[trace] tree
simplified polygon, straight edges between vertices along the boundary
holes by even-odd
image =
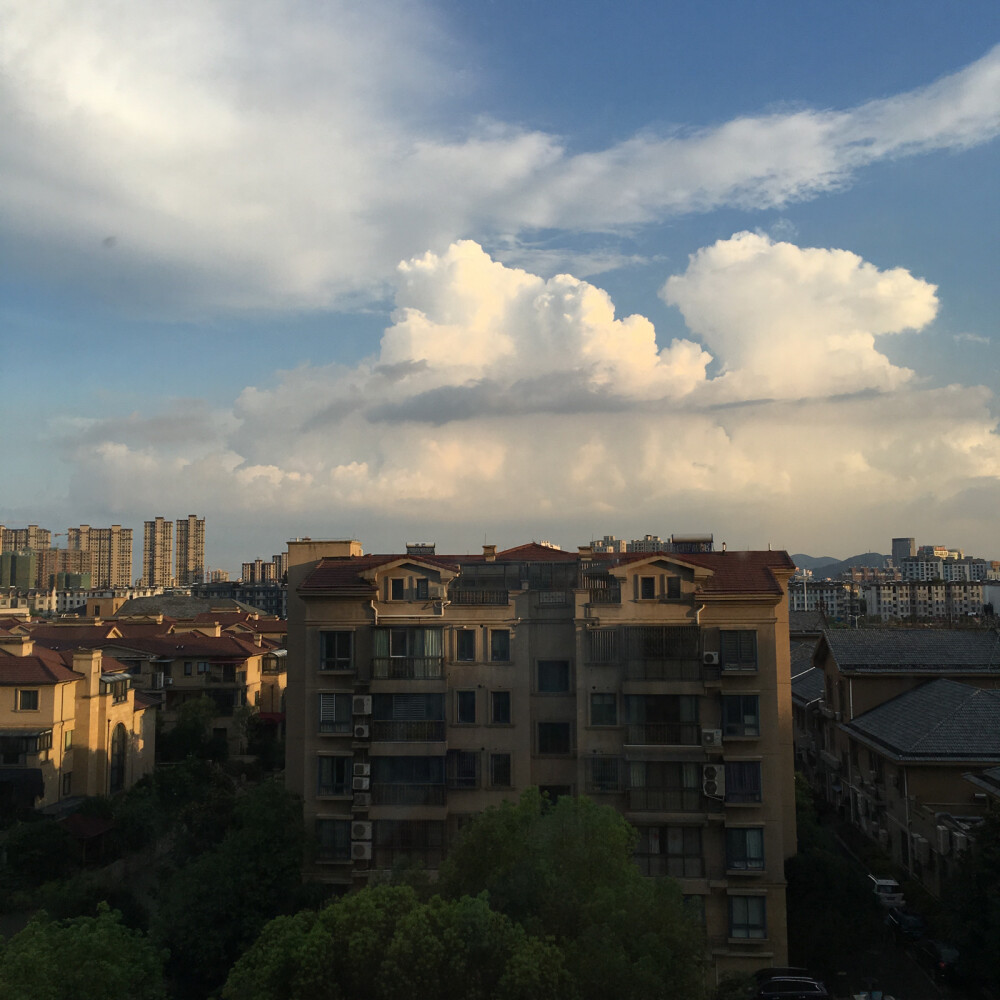
[[[201,758],[223,759],[226,751],[212,735],[212,723],[218,712],[215,702],[205,694],[200,697],[185,702],[179,707],[177,721],[174,726],[157,733],[157,747],[159,759],[166,762],[183,760],[189,756]]]
[[[125,927],[119,914],[101,904],[96,916],[56,922],[43,913],[35,916],[25,928],[4,945],[0,943],[0,995],[6,1000],[164,1000],[163,957],[142,933]]]
[[[222,985],[234,961],[256,938],[266,923],[278,914],[294,912],[301,904],[301,870],[303,841],[300,803],[276,782],[268,782],[235,799],[230,827],[216,846],[194,857],[168,877],[159,898],[152,934],[170,950],[169,972],[184,996],[202,997]]]
[[[1000,987],[1000,809],[993,807],[977,827],[971,848],[962,855],[956,873],[945,894],[944,903],[953,941],[960,954],[961,970],[968,977],[995,991]]]
[[[440,889],[449,898],[486,892],[492,906],[541,939],[550,935],[564,952],[578,995],[585,1000],[613,995],[630,998],[697,997],[703,994],[704,935],[685,909],[678,885],[673,879],[648,879],[641,876],[633,860],[636,832],[617,811],[584,798],[563,797],[550,806],[534,788],[524,793],[517,804],[505,803],[477,817],[465,829],[441,869]]]
[[[533,1000],[537,997],[566,998],[571,985],[560,951],[554,944],[533,938],[508,918],[490,909],[486,897],[465,897],[452,901],[436,897],[422,904],[409,886],[377,886],[337,900],[318,913],[306,912],[272,921],[255,944],[234,966],[222,995],[229,1000],[505,1000]]]

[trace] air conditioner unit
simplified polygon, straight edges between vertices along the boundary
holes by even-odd
[[[352,841],[370,841],[372,838],[372,823],[369,821],[354,821],[351,825],[351,835]]]
[[[165,682],[165,676],[163,672],[157,672],[154,676],[154,689],[163,689]]]
[[[723,799],[725,794],[725,776],[724,765],[703,765],[702,770],[702,789],[705,796],[710,798]]]
[[[941,856],[945,856],[949,853],[951,846],[951,831],[946,825],[937,825],[936,829],[937,841],[937,851]]]
[[[837,722],[841,722],[844,714],[840,711],[835,711],[834,716],[834,720]]]
[[[721,729],[702,729],[701,735],[703,747],[716,747],[721,746],[723,733]]]
[[[354,734],[354,739],[359,740],[367,740],[370,736],[370,727],[366,724],[359,724],[354,726],[353,732]]]
[[[930,850],[930,846],[927,839],[920,835],[914,835],[913,839],[914,845],[914,852],[919,861],[923,864],[929,863]]]
[[[354,696],[352,703],[352,715],[370,715],[372,712],[372,700],[371,696]]]
[[[952,844],[954,853],[957,855],[965,851],[968,846],[968,838],[966,834],[961,832],[955,831],[952,836]]]
[[[367,777],[353,777],[352,788],[355,791],[367,791],[370,786],[370,779]]]
[[[352,860],[370,860],[372,857],[372,845],[370,841],[354,841],[351,846],[351,854]]]
[[[703,652],[703,663],[706,665],[718,666],[720,661],[718,652],[710,651]]]
[[[356,777],[366,777],[370,776],[371,767],[369,763],[353,763],[353,775]]]
[[[371,796],[370,792],[355,792],[353,796],[352,809],[357,810],[366,810],[370,808],[371,804]]]

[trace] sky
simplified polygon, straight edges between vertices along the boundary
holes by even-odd
[[[889,549],[893,535],[1000,559],[1000,279],[1000,4],[989,2],[679,2],[570,0],[176,1],[0,0],[0,483],[0,523],[134,527],[138,565],[144,519],[205,516],[208,565],[238,573],[242,561],[282,551],[289,537],[359,538],[366,551],[401,551],[406,541],[436,541],[440,553],[545,539],[570,549],[602,536],[708,532],[731,548],[777,548],[837,557]]]

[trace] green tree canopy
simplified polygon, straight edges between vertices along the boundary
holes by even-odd
[[[695,998],[703,994],[703,933],[685,909],[677,883],[670,879],[644,879],[633,860],[636,832],[617,811],[584,798],[563,797],[550,806],[534,788],[524,793],[518,803],[505,803],[472,820],[442,866],[440,884],[442,894],[451,898],[486,892],[492,906],[541,939],[551,935],[563,951],[581,1000],[611,996],[640,1000],[673,996]]]
[[[125,928],[118,913],[102,904],[95,917],[83,917],[61,922],[53,921],[44,914],[36,915],[25,928],[0,947],[0,996],[7,1000],[164,1000],[163,957],[141,932]]]
[[[539,997],[555,1000],[569,996],[570,982],[558,947],[531,937],[510,919],[490,909],[485,897],[465,897],[450,902],[438,897],[421,904],[412,887],[379,885],[334,901],[318,913],[308,911],[271,921],[255,944],[234,966],[222,995],[228,1000],[534,1000]]]

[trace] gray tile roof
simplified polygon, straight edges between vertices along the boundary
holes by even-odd
[[[250,605],[231,598],[205,598],[182,595],[158,595],[160,596],[133,598],[128,600],[116,611],[116,617],[121,617],[162,614],[176,618],[192,618],[201,613],[219,610],[228,612],[236,611],[264,613]]]
[[[923,760],[1000,762],[1000,691],[984,689],[946,679],[939,678],[901,695],[844,724],[842,728],[882,747],[900,760]]]
[[[825,673],[819,668],[812,667],[798,674],[793,674],[791,685],[793,701],[803,706],[823,696],[825,683]]]
[[[811,611],[789,611],[789,630],[793,635],[802,633],[819,635],[826,627],[826,617],[822,611],[818,610]]]
[[[813,667],[813,658],[816,646],[816,640],[809,641],[791,641],[790,646],[790,656],[791,676],[793,677]]]
[[[1000,632],[995,630],[915,628],[866,628],[854,629],[826,630],[822,635],[841,671],[882,672],[976,673],[995,672],[1000,678]]]

